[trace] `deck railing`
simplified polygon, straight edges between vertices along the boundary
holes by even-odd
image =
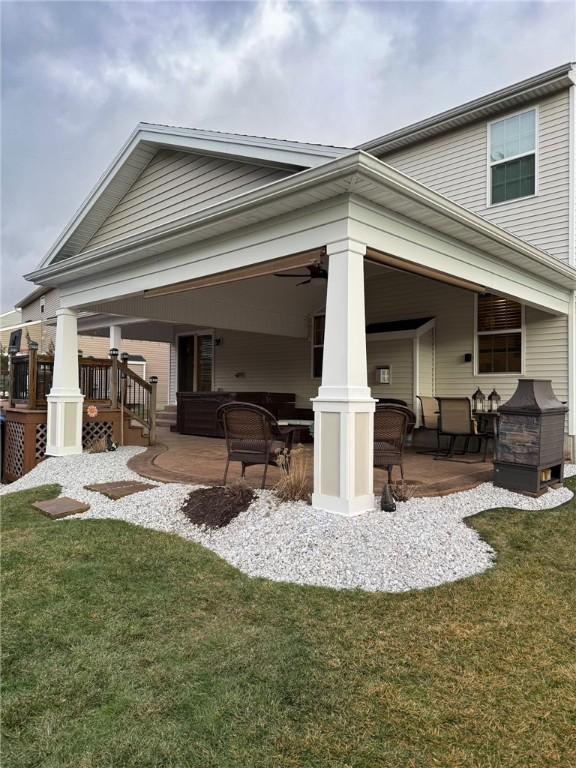
[[[93,404],[122,409],[130,419],[134,419],[148,430],[150,442],[155,442],[156,434],[156,393],[157,377],[152,377],[148,383],[129,368],[127,360],[118,360],[117,356],[106,358],[79,357],[79,386],[87,404]],[[54,357],[46,355],[40,355],[32,348],[28,354],[11,356],[8,380],[9,401],[11,405],[20,405],[32,410],[47,408],[47,397],[52,386],[54,366]]]

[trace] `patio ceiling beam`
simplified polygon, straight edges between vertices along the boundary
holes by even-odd
[[[374,249],[368,248],[366,258],[367,261],[396,270],[413,274],[476,293],[484,293],[486,288],[478,284],[446,274],[430,268],[413,263],[392,255],[380,252]]]
[[[271,275],[275,273],[290,271],[297,268],[302,268],[320,262],[322,255],[322,248],[272,260],[241,268],[226,271],[208,276],[180,282],[144,291],[144,298],[153,298],[236,282]]]

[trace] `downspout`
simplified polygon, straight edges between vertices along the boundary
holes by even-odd
[[[576,83],[569,88],[569,228],[568,263],[572,266],[576,266]],[[568,401],[569,408],[568,419],[569,451],[571,460],[576,462],[576,291],[572,291],[569,309],[568,322]],[[570,75],[574,82],[574,67]]]

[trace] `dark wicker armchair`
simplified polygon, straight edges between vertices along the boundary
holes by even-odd
[[[279,427],[275,418],[270,412],[260,406],[247,403],[231,402],[220,406],[217,411],[217,417],[222,426],[226,442],[227,458],[223,482],[225,486],[230,462],[240,462],[242,466],[241,474],[244,479],[246,466],[264,465],[264,470],[261,488],[265,487],[268,465],[278,465],[278,457],[283,451],[290,452],[292,445],[292,430],[283,430]]]
[[[376,408],[374,420],[374,466],[386,469],[388,473],[388,482],[392,482],[392,470],[394,466],[399,466],[401,475],[404,479],[403,462],[403,450],[409,424],[409,416],[405,409],[395,409],[389,406],[380,407]]]

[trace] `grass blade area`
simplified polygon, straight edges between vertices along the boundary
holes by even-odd
[[[3,497],[3,767],[8,768],[143,768],[152,767],[333,768],[417,767],[532,768],[576,765],[576,519],[574,502],[547,512],[488,511],[467,522],[498,550],[497,566],[485,574],[439,588],[397,595],[337,591],[252,580],[201,547],[179,538],[113,521],[50,521],[31,508],[31,501],[57,496],[57,486],[44,487]]]

